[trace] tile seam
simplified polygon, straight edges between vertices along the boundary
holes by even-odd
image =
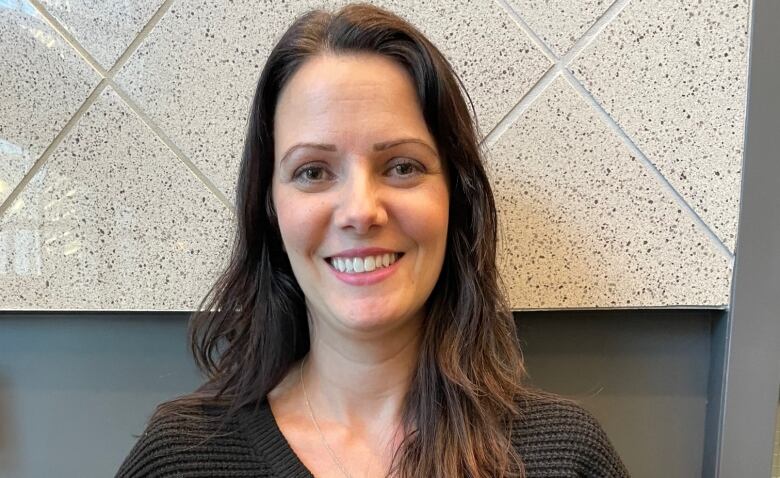
[[[498,141],[503,133],[511,127],[511,123],[506,124],[510,117],[512,122],[517,120],[522,114],[543,92],[550,83],[546,83],[541,91],[534,91],[538,84],[544,80],[544,76],[550,74],[550,70],[556,70],[555,77],[574,60],[580,52],[596,39],[601,32],[624,8],[630,0],[616,0],[605,11],[583,34],[565,55],[559,57],[552,50],[530,26],[513,6],[509,4],[507,0],[493,0],[502,7],[532,41],[537,45],[553,64],[532,89],[527,92],[513,108],[490,132],[483,141],[492,146]]]
[[[515,9],[505,0],[493,0],[499,4],[518,25],[521,29],[536,45],[548,58],[552,63],[558,63],[559,59],[557,55],[535,32]]]
[[[551,65],[549,69],[542,75],[533,87],[526,92],[518,102],[493,128],[482,140],[480,143],[488,148],[492,148],[504,134],[544,92],[554,81],[560,74],[560,69],[555,65]]]
[[[135,102],[123,89],[112,80],[107,79],[110,85],[119,96],[144,124],[153,132],[208,190],[217,197],[232,214],[235,215],[235,211],[234,207],[218,187],[196,166],[192,162],[182,150],[167,135]]]
[[[216,187],[209,177],[204,174],[189,158],[184,152],[152,119],[140,105],[134,101],[128,93],[115,80],[115,76],[125,65],[133,54],[158,24],[162,18],[169,10],[175,0],[165,0],[139,31],[108,72],[110,85],[120,98],[153,133],[201,183],[211,193],[226,207],[231,214],[235,216],[235,209],[219,188]]]
[[[558,58],[515,9],[510,6],[506,0],[494,0],[505,8],[521,29],[549,56],[556,59],[555,68],[565,77],[568,82],[591,106],[602,120],[626,145],[641,163],[656,179],[663,189],[670,193],[679,206],[685,211],[725,257],[733,264],[734,255],[719,237],[670,183],[667,179],[638,147],[630,137],[606,111],[587,88],[578,81],[568,69],[568,65],[590,44],[596,39],[599,35],[624,9],[628,4],[630,0],[616,0],[607,9],[575,43],[573,47],[562,57]],[[495,129],[489,134],[493,145],[511,125],[504,125],[506,117],[499,123],[503,128],[494,135]],[[519,118],[520,114],[512,115],[515,119]]]
[[[174,0],[165,0],[136,35],[109,70],[104,69],[94,58],[56,18],[37,0],[29,0],[31,4],[46,21],[73,49],[92,68],[101,76],[98,94],[108,85],[114,89],[122,100],[136,115],[166,146],[217,199],[225,205],[231,213],[235,214],[234,207],[209,178],[198,169],[181,149],[151,119],[114,80],[114,76],[124,65],[169,9]],[[72,129],[73,125],[94,102],[96,98],[90,95],[71,118],[61,132],[56,137],[0,206],[0,217],[4,213],[33,177],[60,143],[65,134]]]
[[[84,101],[46,148],[4,201],[0,206],[0,218],[10,208],[17,198],[47,161],[59,145],[75,126],[83,115],[91,106],[107,85],[107,79],[102,79],[94,88]]]
[[[668,180],[639,148],[631,138],[615,121],[595,98],[574,76],[570,71],[563,69],[562,74],[568,82],[593,109],[596,113],[621,140],[635,157],[656,180],[663,189],[671,195],[677,203],[693,220],[700,229],[705,233],[720,252],[728,259],[733,259],[733,254],[729,249],[698,214],[671,184]]]
[[[558,74],[557,69],[557,57],[530,28],[523,28],[524,21],[505,0],[494,0],[521,28],[527,36],[538,47],[551,63],[547,69],[531,88],[522,95],[520,99],[492,128],[479,142],[479,146],[491,148],[512,125],[544,91],[553,81]]]
[[[611,4],[597,20],[593,22],[590,26],[560,59],[561,67],[568,67],[571,62],[575,60],[582,51],[595,41],[601,33],[624,9],[631,0],[616,0]]]
[[[42,4],[37,0],[27,0],[38,12],[45,20],[51,28],[55,30],[65,42],[69,44],[74,51],[94,70],[104,79],[106,76],[106,70],[76,39],[52,14],[48,12]]]
[[[509,4],[507,0],[494,0],[502,6],[524,32],[527,36],[531,38],[550,60],[557,63],[561,66],[565,66],[575,59],[579,53],[595,40],[604,28],[623,10],[630,0],[615,0],[586,30],[571,47],[562,55],[558,55],[529,25],[515,7]]]
[[[165,0],[139,31],[134,38],[118,58],[108,72],[108,76],[113,80],[115,75],[125,64],[140,45],[147,37],[150,32],[155,28],[161,19],[168,11],[174,0]]]

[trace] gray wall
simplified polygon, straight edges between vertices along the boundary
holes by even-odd
[[[82,478],[111,476],[130,449],[156,403],[192,389],[199,381],[185,347],[186,316],[178,314],[66,315],[0,314],[0,474],[3,478],[62,477]],[[534,384],[579,400],[598,417],[634,477],[658,477],[658,457],[663,457],[665,478],[701,476],[701,468],[710,356],[710,332],[714,311],[628,311],[540,312],[517,314],[525,358]]]
[[[780,3],[776,0],[755,0],[747,117],[740,216],[730,312],[721,334],[725,337],[722,349],[715,351],[723,362],[717,421],[718,438],[708,449],[714,457],[712,475],[721,478],[770,476],[772,453],[780,376],[780,214],[780,96],[777,91],[780,84],[780,28]]]
[[[185,322],[180,314],[145,316],[136,314],[110,315],[0,315],[0,478],[37,478],[60,477],[84,478],[113,476],[116,468],[135,440],[131,435],[140,433],[145,419],[157,403],[194,387],[198,380],[185,346]]]
[[[707,407],[712,325],[724,314],[719,311],[669,310],[642,311],[634,310],[527,313],[519,316],[519,335],[532,381],[545,389],[577,399],[599,419],[634,477],[673,477],[688,478],[701,476]],[[663,473],[659,473],[659,463],[663,463]]]

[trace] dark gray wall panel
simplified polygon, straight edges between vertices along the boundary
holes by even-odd
[[[132,435],[141,433],[146,418],[157,403],[194,387],[198,379],[185,348],[185,322],[173,316],[102,315],[16,316],[0,315],[0,476],[4,478],[61,477],[85,478],[113,476],[117,467],[135,441]]]
[[[532,381],[545,389],[577,399],[599,419],[634,478],[689,478],[701,476],[708,393],[711,323],[719,311],[668,310],[537,312],[517,314],[520,334],[527,365]]]

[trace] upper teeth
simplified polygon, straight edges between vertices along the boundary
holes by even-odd
[[[398,253],[387,253],[387,254],[371,256],[347,258],[345,257],[334,257],[329,260],[333,267],[341,272],[354,273],[370,272],[378,268],[386,267],[394,263],[398,257]]]

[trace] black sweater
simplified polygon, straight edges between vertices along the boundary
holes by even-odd
[[[292,450],[278,426],[267,401],[263,401],[257,411],[252,407],[243,408],[236,418],[229,422],[227,437],[224,429],[204,444],[192,432],[208,433],[212,431],[183,418],[172,417],[152,421],[130,452],[117,473],[117,478],[166,477],[278,477],[283,478],[294,477],[309,478],[313,476]],[[621,478],[630,476],[602,428],[593,416],[579,405],[548,399],[536,398],[521,404],[523,414],[513,429],[512,442],[523,460],[528,478],[576,477]]]

